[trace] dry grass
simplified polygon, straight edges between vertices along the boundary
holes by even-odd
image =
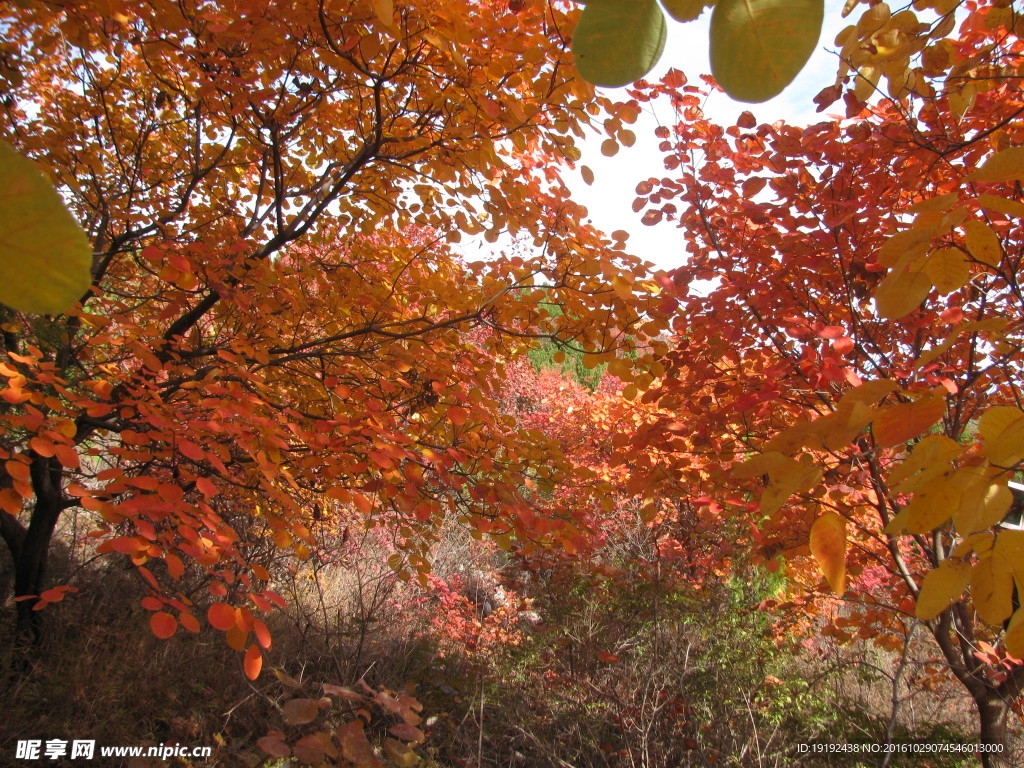
[[[275,643],[267,662],[318,691],[318,682],[353,685],[359,680],[397,690],[412,684],[429,717],[428,741],[419,748],[427,766],[461,768],[677,768],[716,765],[745,767],[878,764],[816,759],[795,751],[800,741],[885,741],[896,661],[864,645],[830,649],[826,657],[807,658],[773,644],[764,615],[749,609],[759,598],[752,586],[710,588],[698,596],[642,582],[616,584],[564,571],[528,576],[452,534],[437,552],[436,571],[443,577],[459,576],[478,591],[494,572],[528,590],[545,622],[540,632],[521,632],[521,643],[466,650],[436,627],[438,601],[397,578],[387,563],[389,547],[371,535],[333,547],[330,559],[276,563],[277,589],[289,599],[290,609],[268,617]],[[214,746],[214,758],[193,763],[196,768],[278,766],[257,748],[255,740],[283,724],[280,706],[289,693],[268,671],[253,685],[242,676],[240,655],[226,647],[219,632],[179,633],[165,642],[151,637],[139,600],[146,592],[132,568],[106,560],[90,560],[67,532],[53,558],[53,583],[69,583],[80,591],[45,610],[45,643],[20,671],[10,649],[13,604],[0,605],[0,668],[6,712],[0,724],[0,763],[12,754],[16,738],[88,738],[104,745],[188,744]],[[973,740],[974,724],[969,704],[952,686],[923,691],[901,679],[896,735],[924,740]],[[198,603],[208,591],[200,574],[189,573],[179,586]],[[912,649],[910,671],[932,653],[923,644]],[[951,760],[893,762],[897,765],[967,765]],[[159,765],[190,765],[175,759]]]

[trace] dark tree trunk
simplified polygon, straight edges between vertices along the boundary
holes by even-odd
[[[5,512],[0,513],[6,516],[0,530],[11,553],[14,565],[14,595],[17,601],[16,614],[15,643],[19,648],[30,648],[38,645],[41,639],[40,628],[40,612],[33,609],[38,602],[36,598],[43,590],[50,545],[55,528],[65,506],[62,490],[63,469],[56,459],[34,455],[31,465],[31,479],[36,498],[28,527],[23,526],[17,519]]]
[[[988,695],[974,698],[979,713],[980,733],[980,745],[990,751],[983,751],[980,756],[983,768],[1007,768],[1011,765],[1008,747],[1007,719],[1009,712],[1009,705],[996,690],[989,689]]]

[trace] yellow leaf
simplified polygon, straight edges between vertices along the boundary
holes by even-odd
[[[912,403],[901,403],[886,407],[875,417],[872,427],[872,431],[879,446],[885,447],[892,446],[905,442],[923,433],[939,420],[945,414],[945,389],[939,388]]]
[[[616,295],[623,301],[628,302],[632,298],[633,292],[631,282],[621,275],[616,275],[611,282],[611,286]]]
[[[985,161],[981,167],[964,177],[969,180],[985,182],[992,182],[1024,180],[1024,147],[1012,147],[994,154]]]
[[[998,237],[985,222],[973,220],[968,222],[964,225],[966,236],[966,245],[968,250],[976,260],[991,266],[997,266],[1002,259],[1003,251]]]
[[[978,437],[986,443],[994,440],[1012,424],[1024,419],[1024,411],[1012,406],[996,406],[990,408],[983,413],[978,421],[977,432]]]
[[[972,83],[968,83],[958,91],[948,94],[948,102],[952,113],[956,116],[957,120],[962,119],[965,114],[972,109],[975,103],[977,94],[977,89]]]
[[[851,408],[838,410],[828,416],[817,420],[823,429],[819,430],[821,437],[821,447],[827,450],[841,450],[855,439],[873,419],[875,415],[875,410],[861,402],[854,401]],[[835,419],[834,426],[828,423]]]
[[[961,335],[961,329],[958,328],[943,342],[939,345],[922,352],[915,362],[915,369],[920,371],[930,364],[934,360],[943,354],[947,352]]]
[[[942,562],[939,567],[928,573],[923,582],[917,601],[916,614],[917,618],[926,621],[933,619],[961,596],[971,577],[971,567],[968,563],[946,559]]]
[[[945,476],[934,480],[921,491],[915,494],[910,503],[905,507],[904,528],[908,533],[928,533],[945,524],[959,508],[962,495],[960,484],[953,476]]]
[[[944,212],[949,210],[958,198],[958,194],[954,192],[922,200],[909,207],[908,210],[915,213],[939,211]]]
[[[1024,218],[1024,203],[998,196],[989,194],[983,194],[978,197],[978,201],[981,206],[987,210],[998,212],[1017,218]]]
[[[752,478],[767,474],[770,480],[762,495],[760,502],[760,512],[765,515],[770,515],[777,511],[795,493],[808,490],[821,480],[821,469],[815,465],[794,460],[777,452],[767,452],[758,455],[738,466],[733,468],[733,475],[739,479]]]
[[[392,738],[386,738],[383,744],[383,749],[391,762],[395,764],[398,768],[412,768],[420,762],[419,758],[411,748],[404,744]]]
[[[876,290],[875,301],[879,314],[885,319],[897,319],[915,310],[927,297],[933,285],[925,271],[894,270],[888,274]]]
[[[1003,639],[1003,644],[1006,651],[1010,654],[1018,658],[1024,657],[1024,609],[1018,609],[1013,615]]]
[[[906,256],[910,256],[909,262],[925,254],[928,250],[937,231],[934,227],[912,227],[912,228],[898,232],[888,238],[877,252],[876,257],[879,263],[887,267],[893,267]]]
[[[993,556],[1001,557],[1006,563],[1012,573],[1014,580],[1019,591],[1024,591],[1024,531],[1016,530],[1001,530],[998,535],[993,550]]]
[[[905,506],[901,511],[896,514],[882,529],[883,533],[890,535],[901,535],[907,533],[907,528],[908,510]]]
[[[985,530],[1003,521],[1013,502],[1013,494],[1005,484],[993,484],[985,476],[976,478],[964,487],[959,508],[953,517],[958,535],[964,536]],[[977,468],[965,468],[958,471],[957,475],[970,472]]]
[[[996,537],[994,533],[990,531],[985,532],[972,534],[968,536],[955,545],[951,553],[951,557],[961,558],[965,558],[972,552],[976,553],[981,558],[992,551],[994,547]]]
[[[928,278],[940,293],[946,294],[959,289],[970,279],[970,264],[959,249],[951,248],[944,248],[936,251],[931,255],[925,265],[924,270]]]
[[[20,311],[39,313],[58,313],[67,310],[80,299],[90,286],[92,258],[91,248],[85,234],[65,206],[58,192],[34,163],[4,142],[0,142],[0,302]]]
[[[835,593],[842,594],[845,590],[846,567],[845,563],[846,541],[846,524],[844,519],[834,513],[828,512],[813,524],[810,533],[810,550],[820,569]]]
[[[867,380],[860,385],[848,391],[841,399],[839,405],[840,409],[852,408],[855,402],[859,402],[869,405],[873,405],[884,396],[898,389],[897,383],[890,379]]]
[[[1024,413],[1014,407],[1000,406],[985,412],[979,421],[979,435],[983,441],[983,454],[996,466],[1007,468],[1017,465],[1024,457]]]
[[[971,594],[974,606],[981,618],[990,625],[999,625],[1012,614],[1012,596],[1013,584],[1012,571],[1005,559],[994,553],[989,556],[981,558],[973,570],[971,581]]]
[[[890,484],[898,484],[898,488],[901,493],[912,493],[928,483],[935,477],[942,474],[949,469],[949,461],[961,454],[963,448],[955,441],[943,435],[927,435],[917,444],[908,458],[889,472],[889,480]]]
[[[763,453],[753,457],[733,468],[732,473],[735,478],[746,479],[766,474],[775,474],[786,471],[786,468],[798,463],[780,453],[772,451]]]

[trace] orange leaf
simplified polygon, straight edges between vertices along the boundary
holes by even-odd
[[[115,551],[124,554],[132,555],[139,551],[143,544],[137,537],[118,537],[109,541],[109,547]]]
[[[33,437],[30,441],[30,446],[38,455],[49,458],[55,455],[55,446],[51,441],[38,437]]]
[[[254,632],[257,640],[262,647],[267,650],[271,650],[272,641],[270,633],[264,622],[258,619],[253,619]]]
[[[229,647],[240,652],[246,649],[248,638],[248,633],[236,626],[233,626],[225,632],[225,639]]]
[[[72,447],[65,445],[54,445],[54,452],[59,462],[65,467],[71,469],[77,469],[80,465],[78,454]]]
[[[219,630],[226,631],[234,627],[236,623],[236,616],[234,608],[228,604],[223,602],[219,602],[210,606],[207,612],[207,617],[210,625]]]
[[[194,615],[190,613],[181,613],[178,618],[182,626],[188,631],[192,633],[198,633],[200,630],[200,624]]]
[[[255,646],[251,646],[247,649],[244,661],[244,673],[249,680],[254,680],[258,678],[261,672],[263,663],[263,658],[259,649]]]
[[[28,464],[24,462],[15,460],[10,460],[5,463],[5,467],[9,475],[13,478],[20,480],[27,481],[30,475],[30,469]]]
[[[447,415],[450,421],[457,425],[461,425],[465,423],[469,414],[466,409],[452,405],[447,410]]]
[[[180,558],[173,554],[167,553],[164,558],[169,574],[175,579],[180,579],[184,572],[184,566]]]
[[[152,631],[155,636],[161,639],[167,639],[175,634],[177,627],[177,620],[171,615],[163,611],[159,611],[150,615],[150,626]]]
[[[939,387],[929,395],[910,403],[901,403],[883,408],[873,420],[872,430],[878,445],[885,447],[901,444],[923,433],[939,420],[946,411],[945,390]]]

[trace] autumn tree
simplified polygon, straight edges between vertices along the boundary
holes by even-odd
[[[614,131],[637,118],[634,106],[614,104],[575,78],[566,47],[573,20],[560,3],[451,2],[145,3],[53,4],[29,1],[3,7],[8,77],[0,134],[54,181],[89,237],[92,282],[76,307],[58,316],[5,310],[3,321],[0,530],[14,560],[19,638],[28,643],[38,634],[38,610],[68,593],[44,578],[50,540],[69,509],[91,514],[98,553],[130,559],[147,586],[152,631],[162,637],[209,622],[244,656],[246,673],[255,678],[271,641],[259,616],[280,600],[257,553],[268,544],[306,556],[310,529],[339,513],[388,528],[403,551],[401,573],[425,577],[432,534],[445,519],[455,519],[480,535],[531,537],[534,521],[553,519],[544,499],[520,492],[527,475],[553,482],[571,468],[553,445],[520,427],[497,406],[502,370],[540,335],[606,361],[623,348],[643,348],[661,327],[652,292],[634,287],[645,267],[591,227],[561,184],[557,170],[577,156],[573,145],[598,113]],[[452,247],[463,237],[516,243],[483,262],[467,262]],[[201,568],[209,577],[212,604],[197,603],[174,589],[187,568]]]
[[[677,341],[666,361],[668,375],[642,399],[673,413],[645,438],[676,449],[664,463],[640,468],[660,492],[705,496],[705,515],[748,521],[747,543],[773,568],[785,557],[793,574],[811,554],[827,579],[809,588],[830,589],[851,599],[852,618],[889,648],[900,645],[904,628],[922,621],[940,648],[946,671],[962,684],[977,706],[983,750],[1005,750],[1007,718],[1024,685],[1024,616],[1015,597],[1024,581],[1023,533],[1001,527],[1013,499],[1007,484],[1024,460],[1021,360],[1022,155],[1019,21],[1006,4],[969,4],[956,37],[949,7],[934,25],[879,2],[839,36],[844,58],[839,81],[817,99],[824,109],[841,97],[845,115],[806,127],[761,124],[747,111],[733,127],[716,126],[700,112],[704,93],[677,72],[632,94],[639,100],[667,99],[677,108],[678,123],[658,129],[667,175],[639,183],[636,207],[651,226],[672,221],[686,238],[688,258],[665,283],[665,299],[678,302],[674,323]],[[985,765],[1007,764],[1005,752],[984,752]],[[879,581],[859,578],[880,565],[887,576]]]

